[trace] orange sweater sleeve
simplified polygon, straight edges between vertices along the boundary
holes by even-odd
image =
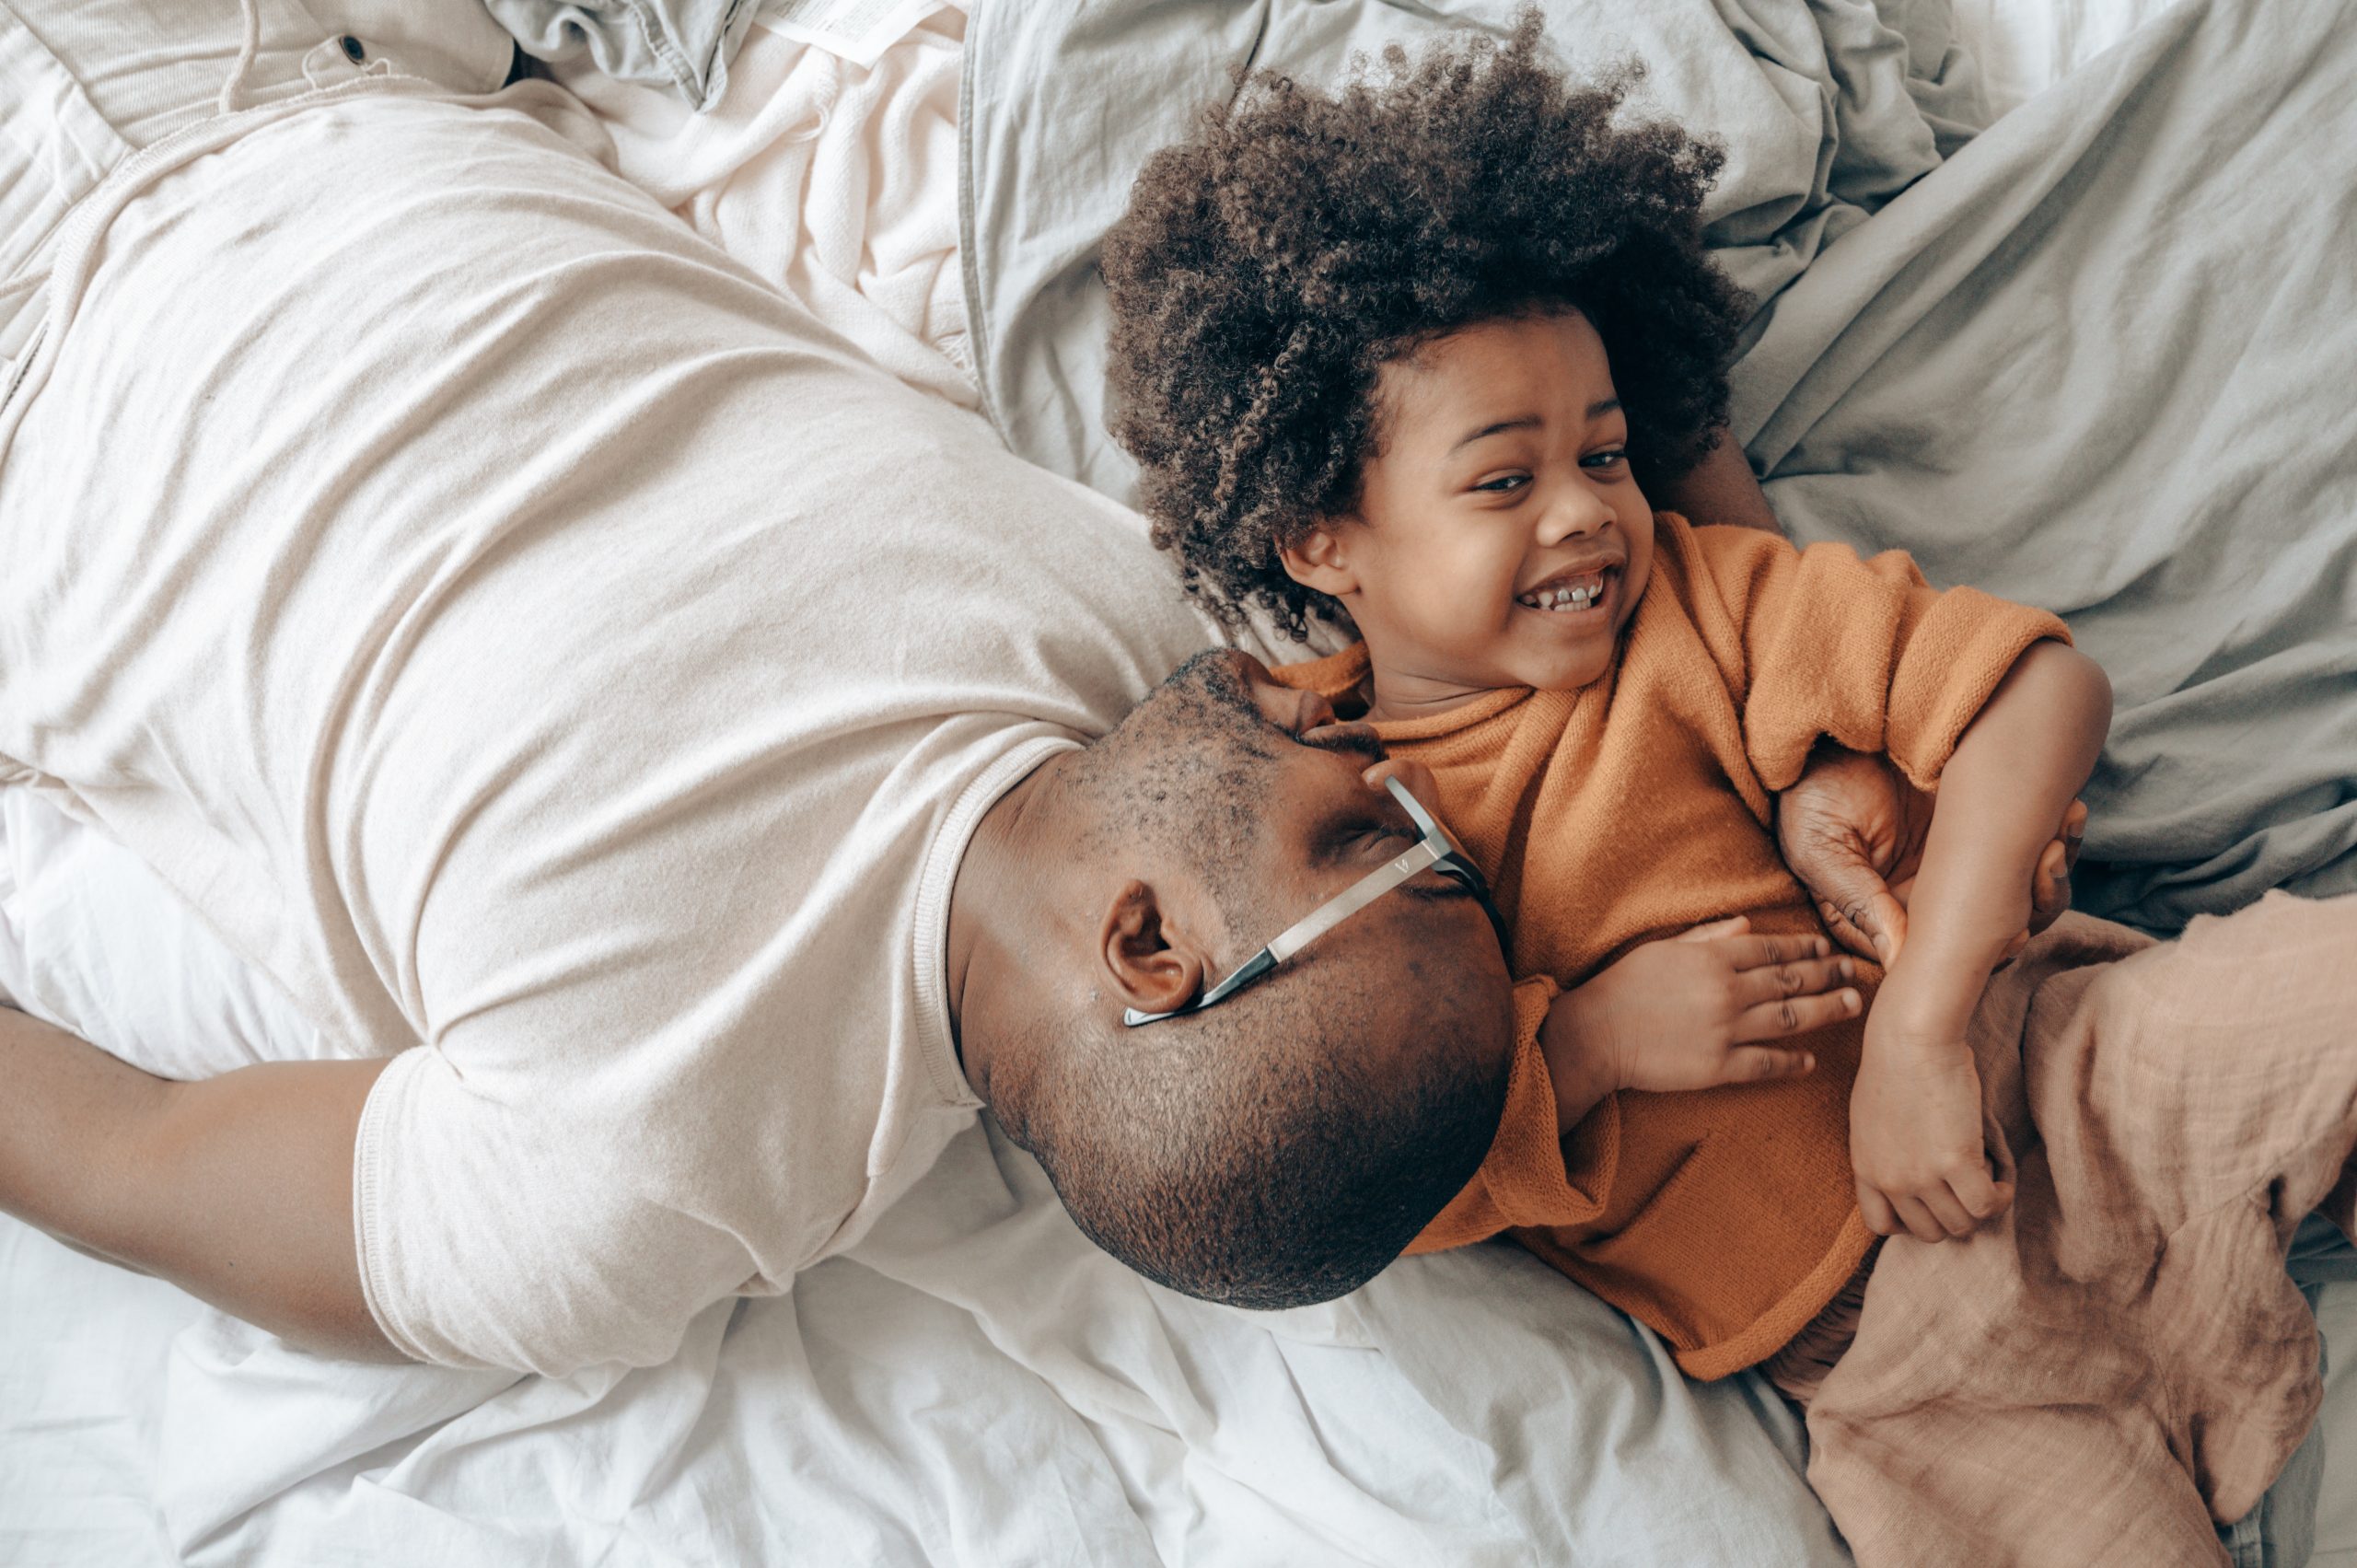
[[[1517,1039],[1504,1114],[1492,1147],[1472,1180],[1407,1249],[1412,1254],[1468,1245],[1513,1227],[1584,1223],[1599,1214],[1617,1165],[1620,1128],[1618,1097],[1608,1097],[1571,1133],[1559,1136],[1554,1093],[1538,1035],[1558,988],[1553,980],[1541,976],[1517,982],[1513,993]]]
[[[1862,561],[1849,546],[1824,542],[1801,549],[1758,530],[1713,527],[1691,531],[1692,549],[1708,583],[1695,585],[1699,616],[1713,589],[1740,645],[1744,745],[1764,787],[1780,792],[1795,783],[1818,738],[1829,738],[1855,751],[1887,753],[1919,788],[1932,790],[1958,740],[2023,652],[2043,638],[2069,641],[2068,630],[2056,616],[1967,587],[1933,590],[1907,554],[1893,550]]]

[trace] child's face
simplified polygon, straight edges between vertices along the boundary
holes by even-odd
[[[1441,707],[1480,690],[1521,686],[1557,691],[1592,683],[1610,668],[1618,635],[1645,587],[1653,552],[1652,509],[1629,470],[1626,426],[1601,339],[1584,314],[1569,312],[1469,326],[1382,367],[1376,390],[1384,449],[1366,462],[1359,511],[1326,524],[1283,556],[1293,576],[1341,600],[1371,647],[1380,708]]]

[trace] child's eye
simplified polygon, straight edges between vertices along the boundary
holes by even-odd
[[[1522,473],[1513,473],[1480,482],[1472,488],[1478,493],[1510,494],[1525,486],[1529,482],[1529,476]]]
[[[1626,450],[1622,447],[1614,447],[1590,454],[1581,459],[1583,467],[1598,471],[1611,471],[1625,464],[1627,458]]]

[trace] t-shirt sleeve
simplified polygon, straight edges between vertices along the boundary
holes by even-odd
[[[1475,1243],[1513,1227],[1584,1224],[1600,1214],[1617,1166],[1620,1126],[1617,1097],[1608,1096],[1571,1133],[1559,1136],[1554,1093],[1539,1041],[1540,1030],[1559,987],[1547,977],[1533,977],[1515,986],[1516,1045],[1501,1125],[1483,1163],[1468,1185],[1409,1247],[1411,1255]]]
[[[1932,790],[1959,738],[2023,652],[2043,638],[2069,642],[2068,629],[2055,615],[1967,587],[1933,590],[1906,553],[1893,550],[1863,561],[1848,545],[1823,542],[1797,550],[1786,540],[1755,530],[1712,527],[1691,533],[1705,583],[1696,585],[1697,600],[1714,592],[1739,644],[1744,741],[1751,763],[1768,790],[1782,791],[1797,781],[1817,741],[1828,738],[1855,751],[1887,753],[1921,789]]]
[[[771,1112],[830,1091],[792,1028],[776,912],[795,890],[782,875],[732,889],[724,875],[731,865],[780,866],[792,813],[755,809],[761,795],[692,794],[693,758],[673,772],[641,762],[642,796],[621,794],[623,754],[590,742],[538,768],[507,768],[483,800],[447,788],[423,764],[382,770],[354,808],[356,881],[377,896],[364,907],[418,1020],[421,1043],[395,1059],[373,1088],[355,1139],[354,1214],[364,1289],[378,1325],[400,1350],[426,1362],[562,1375],[596,1364],[656,1365],[670,1358],[694,1316],[759,1279],[778,1280],[810,1256],[863,1191],[868,1118],[838,1105],[787,1149]],[[865,923],[845,919],[842,936],[876,940]]]
[[[625,1129],[596,1129],[572,1118],[564,1107],[501,1101],[473,1090],[441,1051],[422,1045],[397,1057],[373,1086],[355,1146],[354,1219],[366,1298],[380,1328],[401,1352],[427,1363],[563,1375],[603,1361],[651,1366],[669,1359],[697,1312],[740,1288],[753,1270],[737,1241],[644,1195],[632,1178],[643,1160]]]

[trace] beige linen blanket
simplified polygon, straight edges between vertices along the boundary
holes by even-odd
[[[1966,1242],[1930,1246],[1901,1237],[1884,1245],[1847,1317],[1837,1305],[1769,1372],[1809,1406],[1810,1476],[1864,1568],[2202,1564],[2225,1561],[2212,1527],[2253,1507],[2309,1427],[2320,1396],[2316,1325],[2282,1263],[2293,1229],[2314,1208],[2351,1228],[2357,1120],[2357,896],[2313,902],[2276,892],[2234,916],[2199,919],[2170,944],[2082,916],[2067,916],[1991,982],[1972,1028],[1992,1150],[2018,1181],[2013,1209]],[[1817,1383],[1806,1353],[1854,1328],[1854,1339]]]

